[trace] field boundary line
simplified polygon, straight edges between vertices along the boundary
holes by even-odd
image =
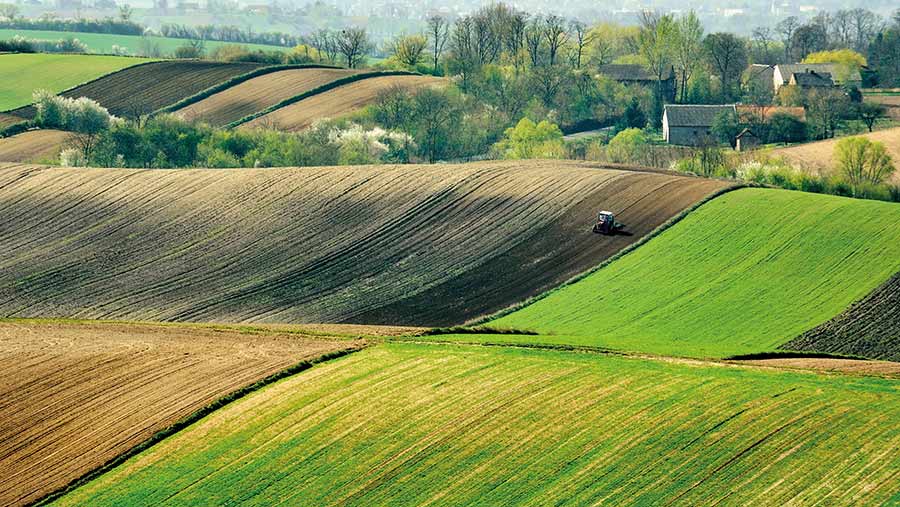
[[[254,78],[283,70],[310,69],[329,69],[340,70],[344,68],[338,66],[322,64],[277,64],[279,65],[264,66],[234,77],[212,86],[193,95],[182,99],[170,105],[161,108],[151,113],[152,117],[160,114],[171,113],[199,102],[211,96]]]
[[[224,126],[225,129],[231,129],[270,113],[274,111],[293,104],[310,97],[326,92],[344,85],[371,78],[387,76],[423,76],[420,73],[408,71],[373,71],[371,72],[364,72],[340,78],[297,95],[281,101],[265,109],[239,119]]]
[[[745,188],[754,188],[759,185],[746,182],[736,182],[730,185],[715,191],[674,216],[641,238],[621,250],[594,267],[573,277],[559,285],[545,292],[527,299],[494,313],[477,318],[465,323],[464,326],[479,326],[486,325],[493,321],[529,306],[547,297],[552,294],[578,282],[606,267],[613,262],[625,256],[664,232],[684,219],[690,214],[714,199],[728,193]]]
[[[294,365],[272,374],[247,386],[241,388],[216,400],[178,421],[166,428],[159,431],[143,442],[72,481],[65,486],[37,500],[26,505],[30,507],[46,505],[109,471],[142,452],[147,450],[171,436],[190,426],[216,411],[261,389],[278,381],[302,372],[322,363],[341,358],[369,347],[369,341],[340,350],[327,353],[311,359],[304,360]]]

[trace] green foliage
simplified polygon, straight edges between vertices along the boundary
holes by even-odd
[[[507,129],[502,140],[495,145],[495,150],[505,159],[561,158],[564,152],[563,135],[558,126],[545,120],[536,124],[526,117],[519,121],[515,127]]]
[[[711,133],[715,140],[722,144],[734,146],[736,136],[740,133],[743,128],[734,112],[721,112],[714,118],[710,129]]]
[[[645,133],[641,130],[636,128],[628,128],[616,134],[610,142],[607,148],[607,156],[611,162],[620,163],[632,163],[639,158],[640,154],[649,143],[649,139]]]
[[[641,247],[579,281],[552,292],[531,305],[490,323],[505,327],[533,329],[543,333],[542,339],[528,338],[532,342],[586,345],[681,356],[718,357],[771,350],[842,311],[846,306],[869,292],[900,269],[900,242],[896,242],[896,231],[900,224],[900,208],[892,204],[778,190],[743,189],[713,199]]]
[[[837,169],[854,188],[864,185],[878,185],[887,179],[895,170],[891,157],[887,152],[883,143],[870,141],[867,137],[848,137],[837,141],[834,150],[834,157],[837,162]]]
[[[116,119],[96,101],[83,97],[76,99],[68,98],[55,95],[45,90],[39,90],[34,93],[34,104],[36,111],[34,122],[38,126],[57,129],[86,134],[97,134],[109,128]]]
[[[806,123],[792,115],[784,113],[776,113],[772,115],[767,123],[767,141],[770,143],[787,143],[802,142],[808,140],[808,133]]]
[[[647,118],[639,103],[637,97],[632,97],[622,116],[622,124],[624,128],[633,128],[642,129],[647,126]]]

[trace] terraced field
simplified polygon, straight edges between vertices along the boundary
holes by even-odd
[[[521,341],[594,346],[678,356],[719,357],[772,350],[840,313],[854,301],[862,298],[900,270],[900,205],[770,189],[741,189],[712,200],[646,244],[578,282],[550,293],[547,297],[490,323],[494,326],[538,330],[547,336],[503,336],[501,341]],[[498,341],[498,337],[465,335],[464,340]]]
[[[39,54],[0,54],[0,76],[4,77],[0,92],[0,112],[31,104],[33,91],[37,88],[45,89],[57,93],[101,76],[121,69],[149,61],[145,59],[110,56],[51,54]]]
[[[346,69],[320,69],[311,68],[283,70],[259,76],[238,84],[179,110],[175,114],[188,120],[200,120],[215,126],[224,126],[254,113],[261,111],[282,101],[311,90],[340,78],[359,73],[361,71]]]
[[[0,322],[0,505],[25,505],[63,487],[146,440],[158,432],[224,396],[285,369],[320,356],[358,347],[361,342],[328,340],[296,334],[245,334],[223,329],[135,324]]]
[[[132,117],[148,114],[236,76],[249,72],[263,65],[253,63],[229,63],[187,60],[155,62],[126,69],[103,77],[62,93],[63,97],[87,97],[97,101],[117,116]],[[30,118],[34,116],[34,108],[29,106],[13,111],[17,115]]]
[[[231,505],[640,505],[881,505],[896,500],[900,466],[900,395],[897,382],[878,379],[840,379],[808,374],[559,352],[392,344],[369,349],[314,368],[270,386],[228,406],[57,501],[54,505],[128,506]]]
[[[840,315],[805,333],[801,336],[785,344],[782,348],[793,350],[814,351],[867,357],[895,361],[900,361],[900,274],[897,274],[882,286],[853,305]]]
[[[439,86],[444,79],[430,76],[381,76],[361,80],[335,88],[324,93],[318,94],[281,108],[242,124],[240,128],[273,128],[284,131],[299,131],[309,127],[316,121],[323,118],[337,118],[351,114],[372,103],[380,92],[395,87],[400,87],[412,89],[425,86]]]
[[[24,132],[7,138],[0,138],[0,162],[29,162],[58,163],[59,153],[72,135],[68,132],[50,129],[44,129]]]
[[[345,322],[425,325],[458,323],[539,293],[604,260],[703,197],[728,185],[722,182],[657,173],[604,170],[589,164],[549,161],[445,165],[215,170],[150,170],[64,169],[15,166],[0,170],[0,240],[6,249],[0,261],[0,315],[155,320],[253,322]],[[589,230],[598,208],[619,212],[631,235],[599,236]]]

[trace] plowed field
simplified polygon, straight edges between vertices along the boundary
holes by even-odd
[[[144,441],[156,433],[218,399],[284,369],[328,353],[359,346],[359,342],[306,337],[295,334],[244,334],[232,331],[153,325],[40,323],[30,322],[0,322],[0,505],[28,504],[62,487]]]
[[[310,126],[317,120],[327,118],[337,118],[348,115],[372,103],[382,91],[395,87],[399,87],[412,89],[425,86],[439,86],[444,79],[428,76],[379,76],[365,79],[341,86],[320,94],[315,95],[271,112],[241,125],[241,128],[272,128],[284,131],[300,131]]]
[[[265,109],[291,97],[314,89],[337,79],[355,74],[360,71],[344,69],[311,69],[294,69],[279,71],[259,76],[238,84],[179,110],[175,114],[189,120],[200,120],[215,126],[223,126]]]
[[[893,277],[886,283],[833,319],[809,331],[782,346],[786,349],[835,353],[895,361],[900,361],[900,274]]]
[[[61,94],[71,98],[87,97],[97,101],[117,116],[134,117],[150,113],[233,77],[246,73],[262,65],[253,63],[227,63],[204,61],[162,61],[131,68],[116,72]],[[33,107],[29,106],[15,111],[17,115],[32,118],[34,114]]]
[[[726,186],[722,182],[657,173],[605,170],[585,164],[549,161],[449,165],[214,170],[133,170],[14,167],[0,170],[0,238],[5,250],[0,262],[0,316],[56,316],[134,320],[386,323],[396,325],[429,325],[459,323],[539,293],[599,263],[708,194]],[[614,210],[627,225],[629,235],[601,236],[589,232],[598,208]]]
[[[25,121],[24,119],[16,116],[2,113],[0,113],[0,130],[18,123]]]
[[[31,162],[58,163],[59,153],[72,134],[67,132],[50,129],[44,129],[24,132],[7,138],[0,138],[0,162]]]
[[[721,505],[883,505],[896,498],[900,467],[900,392],[895,381],[863,378],[839,379],[812,374],[738,367],[691,365],[599,355],[473,347],[390,345],[376,347],[321,365],[270,386],[228,406],[60,500],[56,505],[125,506],[256,505],[362,506],[485,505],[521,506],[656,505],[698,506]]]

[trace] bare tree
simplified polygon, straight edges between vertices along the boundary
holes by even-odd
[[[757,52],[762,55],[764,61],[754,63],[764,63],[771,64],[770,57],[771,56],[770,49],[774,39],[773,31],[770,27],[764,26],[766,27],[757,27],[752,32],[753,41],[757,48]]]
[[[524,32],[525,45],[532,68],[539,67],[543,62],[542,54],[543,44],[543,19],[535,16],[527,26]]]
[[[371,47],[371,43],[364,28],[356,27],[343,29],[337,39],[337,47],[340,53],[344,56],[348,68],[356,68],[365,56]]]
[[[661,15],[657,12],[643,11],[640,17],[640,31],[638,37],[640,53],[644,58],[648,67],[657,80],[657,86],[654,104],[653,119],[655,124],[660,121],[662,114],[662,105],[665,101],[663,85],[663,77],[667,75],[675,55],[675,38],[677,31],[673,18],[668,15]]]
[[[422,56],[428,44],[427,38],[423,35],[413,35],[409,36],[397,36],[389,45],[389,49],[399,62],[410,67],[415,67],[422,60]]]
[[[695,13],[692,11],[679,19],[676,24],[676,29],[674,58],[680,78],[681,96],[681,102],[686,101],[687,91],[687,84],[700,63],[700,59],[696,56],[702,53],[703,26]]]
[[[748,59],[744,42],[736,36],[730,33],[721,32],[708,35],[703,42],[711,69],[719,75],[723,96],[727,99],[733,98],[733,87],[732,83],[737,81],[741,73],[747,66]]]
[[[850,11],[852,30],[853,28],[854,48],[859,51],[866,51],[870,41],[878,30],[881,22],[878,16],[867,9],[861,8],[857,8]]]
[[[853,25],[852,14],[849,10],[842,9],[837,11],[832,15],[831,20],[832,25],[831,29],[831,33],[835,43],[842,47],[851,47],[854,43],[854,29]]]
[[[449,31],[450,25],[445,18],[436,15],[431,17],[427,20],[428,28],[428,33],[431,44],[433,65],[436,72],[437,70],[441,55],[449,36]]]
[[[560,50],[569,40],[569,35],[566,29],[565,20],[559,16],[551,14],[546,17],[544,21],[544,27],[543,34],[547,44],[549,64],[552,66],[555,65],[558,54]]]
[[[790,16],[779,22],[775,29],[779,34],[784,47],[784,58],[789,63],[793,48],[794,33],[800,25],[800,22],[798,18],[794,16]]]
[[[506,22],[506,28],[504,31],[504,46],[512,59],[516,75],[518,75],[523,64],[522,59],[522,53],[525,46],[525,33],[529,16],[523,11],[513,10]]]
[[[584,22],[576,21],[571,22],[570,27],[571,32],[574,36],[573,59],[573,64],[576,69],[581,69],[583,58],[586,50],[593,42],[594,36],[588,29]]]

